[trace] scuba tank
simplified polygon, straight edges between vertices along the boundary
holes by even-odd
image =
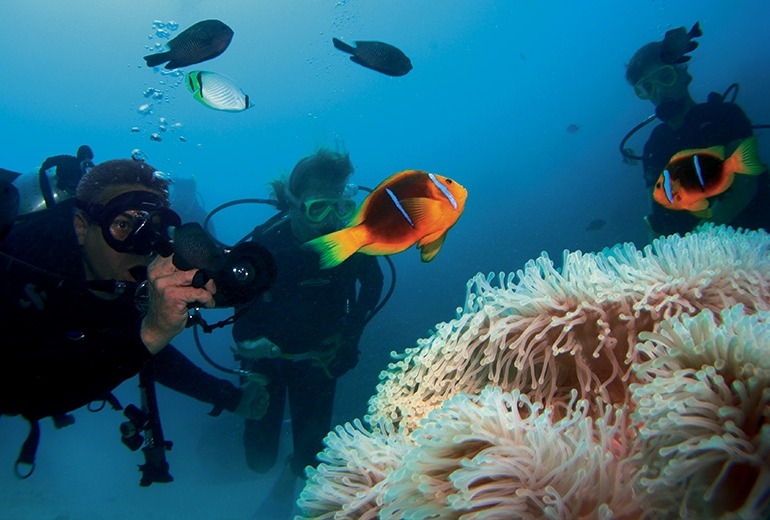
[[[21,216],[27,214],[43,210],[74,196],[74,191],[61,189],[57,188],[56,175],[56,167],[52,167],[45,170],[33,170],[18,177],[14,182],[20,194],[18,214]]]
[[[66,199],[74,197],[77,185],[83,175],[89,171],[94,165],[93,161],[94,155],[92,149],[87,145],[81,145],[78,149],[75,156],[67,155],[59,155],[47,158],[37,170],[20,176],[13,182],[20,192],[19,215],[22,216],[52,207]]]

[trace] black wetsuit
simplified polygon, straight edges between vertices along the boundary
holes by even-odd
[[[727,147],[728,154],[744,139],[752,135],[752,125],[740,107],[736,103],[722,102],[719,94],[710,94],[708,102],[696,105],[689,110],[685,116],[682,125],[676,129],[664,122],[654,128],[644,147],[643,160],[645,182],[650,192],[667,164],[675,153],[685,149],[704,148],[719,145]],[[759,176],[757,190],[749,204],[730,222],[730,226],[754,229],[762,228],[770,229],[770,177],[766,171]],[[687,211],[670,210],[652,200],[652,211],[648,218],[651,228],[658,234],[686,233],[703,221]]]
[[[358,357],[358,343],[366,319],[380,298],[383,282],[383,276],[376,258],[357,253],[335,268],[320,270],[318,254],[303,248],[293,235],[287,218],[255,236],[254,240],[268,249],[274,256],[277,266],[277,279],[275,285],[245,308],[245,314],[234,323],[233,334],[235,341],[251,340],[265,337],[281,348],[282,353],[291,355],[328,350],[323,341],[336,334],[343,338],[342,345],[325,371],[310,360],[294,360],[286,358],[265,359],[244,364],[269,377],[270,404],[266,414],[260,421],[246,421],[244,440],[247,462],[252,469],[263,472],[271,468],[276,460],[286,397],[288,393],[294,443],[294,453],[290,467],[295,474],[302,476],[305,466],[316,464],[315,455],[323,449],[322,440],[331,428],[331,419],[337,378],[356,364]]]
[[[0,414],[22,415],[32,420],[65,413],[104,397],[125,380],[137,374],[145,363],[152,363],[156,380],[162,384],[198,399],[232,411],[239,403],[241,392],[234,384],[207,374],[194,365],[170,344],[153,357],[139,337],[141,317],[134,304],[132,293],[112,301],[99,298],[86,288],[82,256],[72,224],[73,205],[70,199],[16,226],[0,246],[5,255],[0,256],[0,314],[3,323],[2,360],[0,364]]]

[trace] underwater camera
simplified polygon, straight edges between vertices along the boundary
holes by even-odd
[[[209,279],[213,279],[217,288],[215,299],[216,307],[232,307],[250,302],[274,283],[276,275],[276,266],[273,257],[264,247],[252,242],[244,242],[231,248],[220,248],[200,224],[192,222],[178,227],[174,230],[173,251],[174,249],[173,263],[180,270],[199,269],[193,280],[193,286],[202,287]]]

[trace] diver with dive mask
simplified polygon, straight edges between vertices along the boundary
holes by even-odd
[[[218,307],[228,307],[247,303],[272,284],[275,277],[275,264],[271,256],[264,248],[252,242],[240,244],[232,249],[218,247],[211,237],[196,223],[181,224],[181,218],[168,207],[160,196],[148,191],[131,191],[118,196],[103,205],[76,200],[76,206],[83,211],[100,226],[103,237],[109,246],[117,252],[146,256],[158,253],[162,256],[174,255],[173,263],[180,270],[200,269],[193,282],[194,287],[203,287],[208,279],[213,279],[218,289],[215,300]]]

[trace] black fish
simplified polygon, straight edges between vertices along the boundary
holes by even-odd
[[[684,27],[681,27],[667,31],[664,38],[660,54],[661,59],[664,63],[671,64],[680,64],[685,63],[692,58],[686,54],[697,48],[698,42],[693,41],[693,39],[702,36],[703,33],[699,26],[697,21],[688,33]]]
[[[4,178],[0,180],[0,240],[2,240],[10,230],[17,216],[19,205],[19,190],[8,180]]]
[[[164,69],[174,69],[202,62],[219,56],[226,50],[230,43],[234,34],[231,28],[219,20],[206,20],[197,23],[186,29],[168,42],[169,51],[144,56],[147,66],[153,67],[168,61]]]
[[[389,44],[376,41],[355,41],[356,48],[333,37],[333,43],[336,48],[340,50],[351,54],[350,60],[363,66],[390,76],[403,76],[413,69],[410,59],[399,49]]]
[[[569,124],[566,128],[567,133],[574,134],[579,132],[581,128],[581,126],[577,124]]]
[[[585,229],[589,231],[598,230],[603,228],[606,223],[606,221],[602,219],[597,219],[590,222]]]

